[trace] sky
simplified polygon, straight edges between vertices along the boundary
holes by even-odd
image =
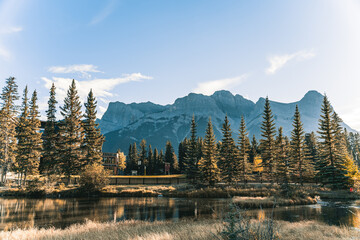
[[[235,0],[185,0],[179,1],[157,0],[51,0],[0,0],[0,88],[4,86],[5,79],[11,76],[16,77],[20,95],[27,84],[30,91],[37,90],[41,112],[46,111],[50,85],[54,82],[57,89],[57,98],[61,106],[71,80],[75,78],[82,101],[92,88],[98,101],[98,117],[104,113],[110,101],[120,101],[125,103],[150,101],[161,104],[172,104],[175,99],[193,92],[209,95],[215,91],[224,89],[243,96],[255,102],[261,97],[268,96],[273,101],[292,102],[300,100],[308,90],[316,90],[328,96],[335,109],[347,124],[360,131],[360,0],[259,0],[255,1]]]

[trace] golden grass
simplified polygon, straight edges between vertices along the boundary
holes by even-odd
[[[269,208],[279,206],[303,205],[312,204],[316,204],[317,200],[314,198],[309,197],[299,198],[286,199],[284,198],[276,198],[272,196],[273,197],[233,197],[233,203],[240,207],[241,208],[246,208],[244,209],[251,208]]]
[[[114,223],[100,223],[89,221],[83,224],[75,224],[63,230],[51,228],[47,229],[38,229],[34,228],[25,230],[15,230],[7,232],[0,232],[0,239],[15,240],[26,239],[30,240],[34,239],[49,240],[82,239],[92,240],[99,239],[105,240],[112,239],[162,240],[171,239],[175,240],[180,239],[222,239],[220,234],[223,224],[221,221],[211,220],[188,221],[172,222],[149,222],[129,220],[129,221]],[[277,235],[280,239],[303,240],[301,239],[311,240],[356,239],[360,239],[360,233],[359,229],[326,225],[318,222],[310,221],[293,223],[282,221],[276,221],[277,229]],[[258,220],[253,220],[251,224],[258,224]]]

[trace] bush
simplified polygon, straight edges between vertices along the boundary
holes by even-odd
[[[93,192],[99,191],[109,183],[109,175],[102,165],[98,164],[92,164],[94,165],[89,165],[85,166],[84,170],[81,172],[79,181],[80,183],[81,188],[86,191]]]

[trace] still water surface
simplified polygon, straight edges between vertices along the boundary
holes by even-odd
[[[185,218],[218,218],[223,216],[229,205],[230,199],[191,199],[169,198],[108,198],[86,199],[22,199],[0,198],[0,230],[7,230],[15,228],[40,227],[46,227],[53,226],[57,228],[63,228],[75,223],[83,223],[87,219],[95,221],[120,221],[128,219],[147,220],[151,221],[160,220],[167,220],[178,221]],[[345,225],[349,226],[360,227],[360,201],[342,202],[337,202],[321,202],[315,205],[286,207],[281,207],[274,209],[273,215],[274,219],[290,221],[315,220],[333,225]],[[247,214],[255,218],[261,219],[272,214],[272,209],[260,210],[248,210]]]

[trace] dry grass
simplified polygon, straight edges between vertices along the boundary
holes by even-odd
[[[38,239],[47,240],[84,239],[88,240],[99,239],[105,240],[112,239],[135,239],[139,240],[178,239],[222,239],[219,233],[223,226],[222,221],[208,220],[202,221],[181,221],[176,223],[172,222],[156,222],[128,221],[116,223],[98,223],[89,221],[84,224],[77,224],[63,230],[54,228],[46,229],[15,230],[7,232],[0,232],[0,239],[15,240],[29,239],[27,240]],[[321,223],[310,221],[293,223],[282,221],[276,221],[277,229],[277,235],[280,239],[305,240],[322,240],[345,239],[351,240],[360,239],[360,233],[359,229],[334,226],[329,226]],[[251,224],[259,224],[258,220],[253,220]]]
[[[270,197],[234,197],[232,202],[241,208],[246,209],[252,208],[253,209],[262,207],[263,208],[270,208],[278,206],[304,205],[313,204],[317,203],[317,199],[309,197],[301,198],[295,198],[289,199]]]

